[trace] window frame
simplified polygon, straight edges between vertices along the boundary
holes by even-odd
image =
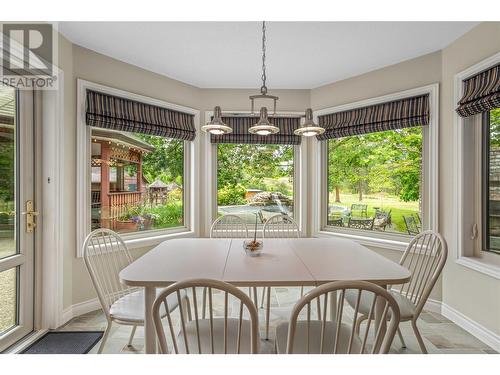
[[[490,208],[489,200],[490,164],[490,142],[491,138],[490,119],[490,115],[489,111],[483,113],[480,120],[481,142],[481,150],[479,151],[481,155],[481,203],[481,245],[480,247],[482,251],[500,255],[500,250],[492,249],[490,247],[490,234],[489,236],[490,218],[489,212]]]
[[[300,145],[293,145],[294,151],[294,182],[293,186],[294,192],[294,220],[298,223],[301,236],[307,236],[307,223],[306,219],[307,211],[307,153],[308,141],[304,136]],[[206,208],[204,222],[204,236],[210,237],[210,228],[217,215],[217,144],[210,143],[210,133],[204,133],[203,141],[206,152],[205,168],[206,174],[205,179],[207,183],[205,191],[205,196]],[[301,124],[304,120],[304,112],[281,112],[277,111],[275,115],[284,117],[289,116],[301,116]],[[223,116],[240,115],[250,115],[251,111],[223,111]],[[210,119],[213,115],[213,111],[205,111],[205,120]],[[258,235],[262,235],[262,226],[258,227]]]
[[[128,233],[120,234],[129,248],[138,248],[156,245],[167,239],[181,237],[194,237],[198,235],[199,227],[197,220],[199,207],[198,200],[198,193],[196,188],[198,181],[199,124],[199,111],[195,109],[178,105],[160,100],[83,80],[78,78],[77,83],[77,166],[76,174],[77,186],[76,192],[77,202],[77,257],[83,257],[82,246],[86,237],[90,232],[90,219],[91,169],[89,161],[91,153],[91,127],[87,126],[85,118],[86,92],[89,89],[111,95],[119,96],[128,99],[187,113],[194,115],[194,123],[198,133],[194,141],[184,141],[184,161],[183,194],[184,225],[179,227]]]
[[[456,251],[454,257],[456,263],[494,278],[500,279],[500,258],[489,251],[482,251],[482,241],[484,225],[482,215],[483,202],[482,193],[483,174],[482,157],[482,114],[463,118],[454,111],[454,117],[453,129],[454,133],[454,200],[454,219]],[[463,96],[463,81],[487,69],[500,63],[500,52],[454,75],[454,103],[458,103]],[[463,216],[467,209],[474,213],[468,217]],[[469,198],[473,193],[474,199]]]
[[[439,83],[425,86],[338,106],[319,110],[312,112],[316,122],[319,116],[382,103],[419,95],[429,94],[429,102],[430,118],[429,125],[422,127],[423,133],[422,162],[423,168],[422,205],[422,216],[424,228],[438,231],[438,212],[439,208],[438,195],[438,169],[439,165],[438,154],[439,134],[438,130],[439,108]],[[313,235],[319,237],[334,236],[352,239],[364,245],[388,249],[404,251],[411,239],[410,235],[398,233],[367,231],[345,228],[332,227],[327,225],[328,188],[327,153],[327,141],[320,141],[313,139],[312,162],[315,167],[313,171],[312,181],[313,185],[313,205],[316,209],[313,219]]]

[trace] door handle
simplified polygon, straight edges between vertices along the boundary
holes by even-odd
[[[34,211],[33,202],[34,201],[28,200],[27,199],[25,206],[26,211],[21,213],[21,214],[26,216],[26,232],[28,233],[32,233],[36,227],[36,223],[34,218],[39,215],[39,211]]]

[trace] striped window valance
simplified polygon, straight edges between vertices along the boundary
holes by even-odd
[[[463,81],[463,96],[458,103],[457,113],[462,117],[466,117],[491,110],[500,106],[500,64],[495,66]]]
[[[301,142],[301,137],[294,134],[294,130],[300,126],[300,117],[269,117],[269,121],[280,129],[279,133],[271,135],[263,136],[249,133],[248,129],[258,121],[260,117],[252,116],[239,117],[235,116],[223,116],[221,120],[233,129],[233,133],[222,135],[215,135],[211,134],[211,143],[229,143],[252,144],[280,144],[299,145]]]
[[[121,131],[141,133],[146,134],[190,141],[194,140],[196,133],[193,115],[165,108],[123,98],[93,91],[87,89],[86,102],[86,121],[87,125],[97,127]]]
[[[319,116],[318,121],[319,125],[324,127],[327,130],[322,134],[317,136],[318,140],[323,140],[348,136],[357,135],[424,125],[429,125],[429,94],[417,96],[360,108]]]

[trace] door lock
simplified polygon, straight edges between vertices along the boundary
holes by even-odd
[[[34,212],[33,201],[29,200],[27,200],[25,206],[26,211],[21,213],[26,216],[26,231],[27,233],[31,233],[33,232],[35,227],[36,227],[36,223],[34,218],[39,215],[39,212],[35,211]]]

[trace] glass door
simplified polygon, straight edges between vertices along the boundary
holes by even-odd
[[[33,95],[31,91],[19,90],[6,85],[0,84],[0,352],[8,347],[33,330],[34,252],[34,242],[35,218],[37,214],[34,209],[34,150],[33,127]]]

